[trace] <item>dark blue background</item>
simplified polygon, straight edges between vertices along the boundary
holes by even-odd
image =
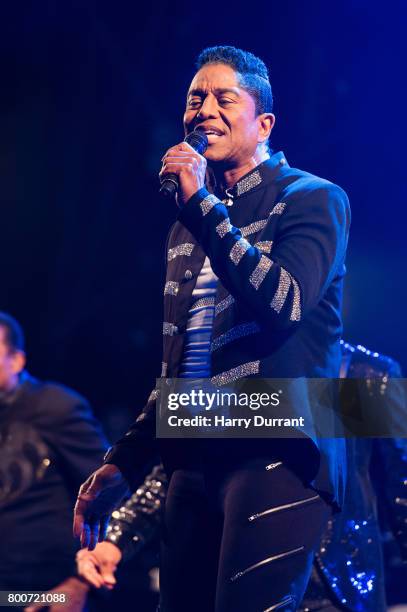
[[[39,377],[63,381],[87,395],[113,435],[142,406],[160,368],[162,293],[165,236],[177,210],[157,197],[157,175],[164,150],[182,138],[181,121],[186,91],[193,73],[195,57],[203,47],[215,44],[234,44],[258,54],[269,65],[277,119],[271,146],[283,150],[291,164],[337,182],[349,193],[353,214],[345,305],[345,339],[391,355],[407,368],[405,250],[406,203],[404,170],[406,89],[405,80],[407,4],[403,2],[375,3],[368,0],[222,3],[172,2],[147,2],[143,12],[134,2],[86,1],[72,0],[68,2],[17,2],[2,10],[0,17],[1,86],[0,165],[1,221],[1,267],[0,308],[16,316],[26,329],[30,370]]]

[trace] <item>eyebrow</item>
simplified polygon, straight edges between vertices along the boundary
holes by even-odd
[[[232,93],[239,97],[240,97],[239,89],[235,88],[216,88],[212,91],[217,95],[219,95],[227,93]],[[188,97],[196,95],[207,95],[208,92],[202,89],[197,88],[199,89],[193,89],[189,91],[187,95]]]

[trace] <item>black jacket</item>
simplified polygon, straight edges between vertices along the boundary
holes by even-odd
[[[341,357],[340,340],[342,331],[341,314],[342,286],[350,217],[348,200],[343,190],[328,181],[299,170],[290,168],[282,153],[277,153],[239,180],[232,190],[234,204],[229,208],[205,189],[199,190],[184,206],[169,236],[167,258],[167,278],[164,292],[163,357],[162,376],[176,377],[183,353],[186,326],[192,291],[206,254],[219,281],[216,293],[212,348],[212,382],[219,386],[250,376],[267,378],[338,377]],[[307,445],[298,450],[298,465],[311,467],[304,478],[332,499],[341,501],[344,481],[344,446],[341,440],[321,440],[320,443]],[[119,441],[108,455],[106,461],[117,465],[132,485],[139,468],[153,455],[156,392],[153,392],[144,410],[125,437]],[[160,440],[159,449],[168,473],[184,462],[189,447],[178,440]],[[303,416],[308,406],[302,406]]]

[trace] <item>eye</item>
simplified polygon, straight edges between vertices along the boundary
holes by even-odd
[[[222,105],[232,104],[234,101],[232,99],[224,98],[223,97],[218,99],[219,103]]]
[[[200,98],[193,98],[195,99],[190,99],[188,102],[188,107],[191,108],[197,108],[201,105],[202,101]]]

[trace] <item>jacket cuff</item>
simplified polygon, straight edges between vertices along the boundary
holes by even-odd
[[[138,438],[130,444],[117,444],[109,449],[104,458],[103,464],[112,464],[119,468],[129,485],[130,491],[134,492],[142,481],[145,475],[157,461],[157,454],[156,444],[154,439],[148,439]]]

